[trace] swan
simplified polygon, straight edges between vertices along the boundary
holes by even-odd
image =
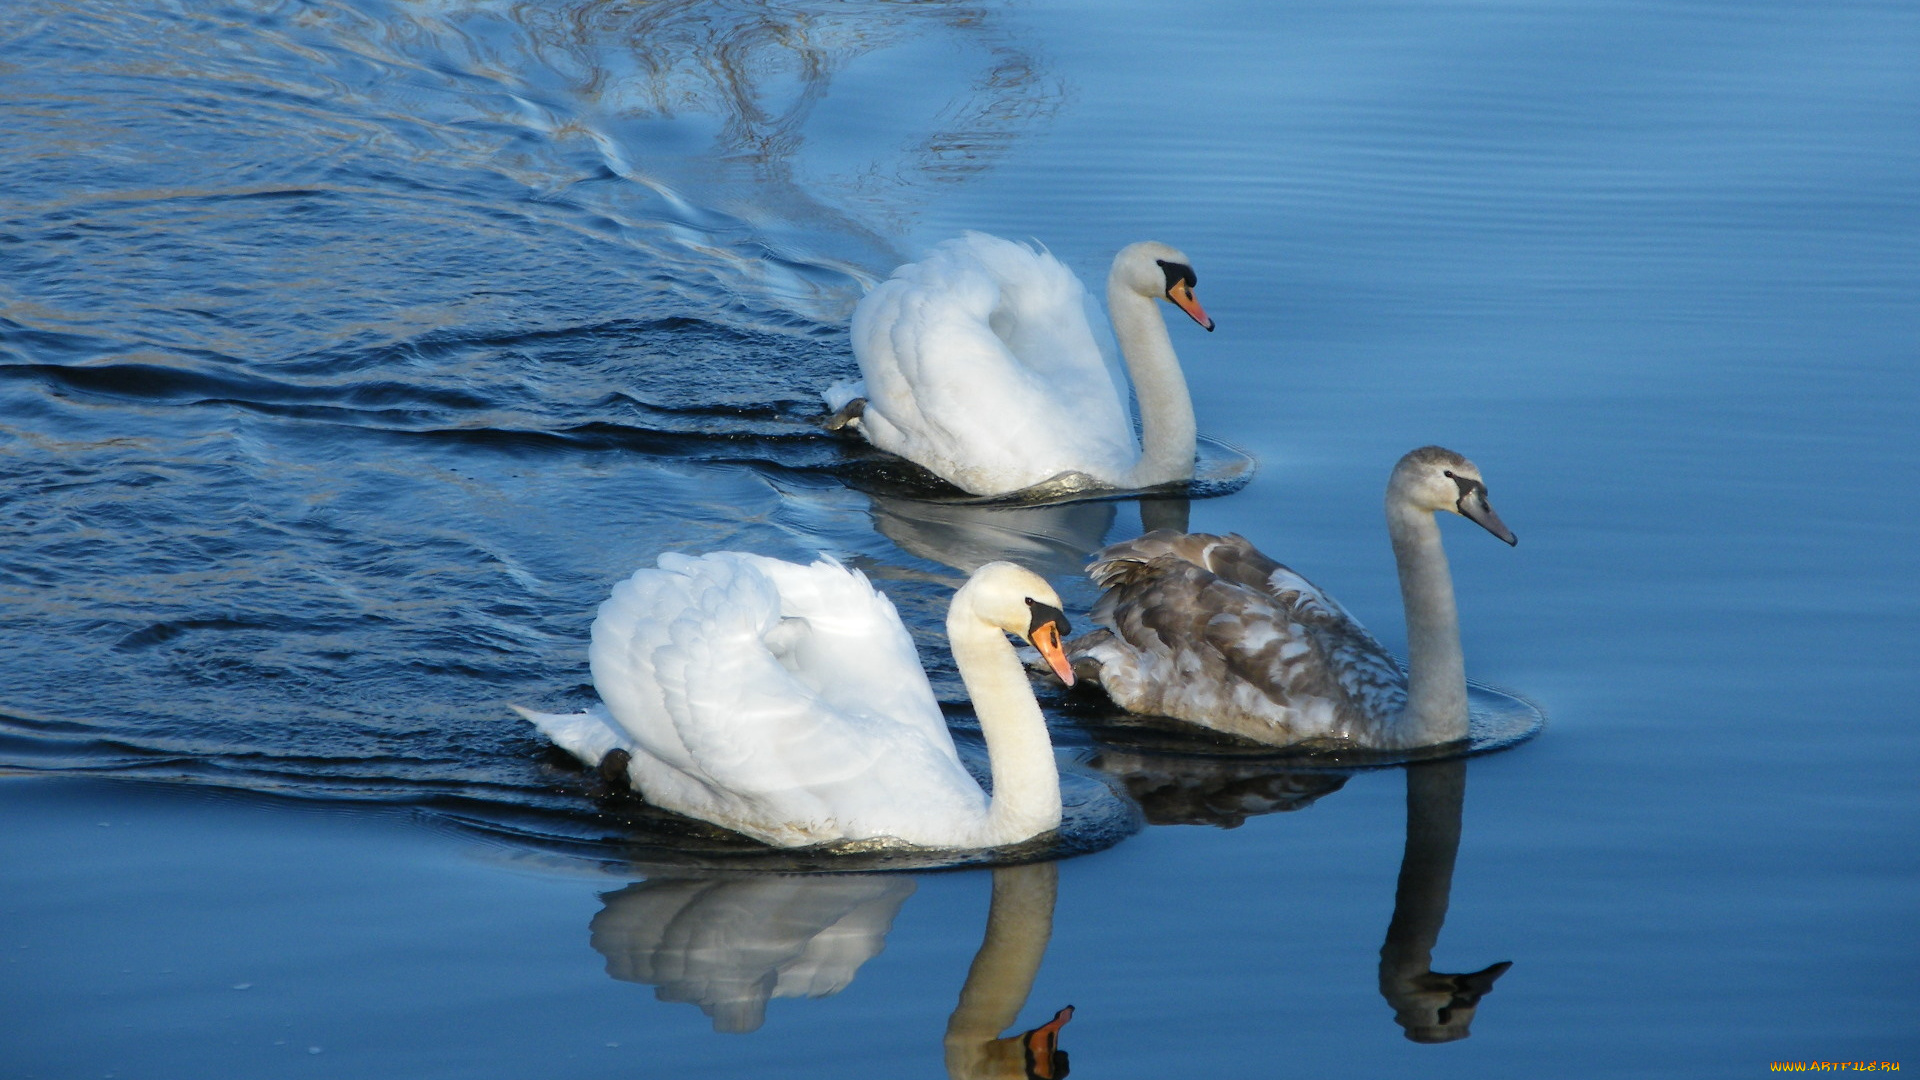
[[[1241,537],[1156,531],[1098,551],[1088,572],[1105,590],[1090,613],[1100,628],[1069,643],[1068,652],[1080,679],[1098,682],[1117,704],[1133,712],[1168,716],[1266,744],[1323,743],[1395,750],[1443,744],[1467,738],[1467,692],[1453,589],[1435,512],[1457,512],[1512,546],[1518,540],[1491,508],[1479,469],[1452,450],[1430,445],[1405,454],[1391,473],[1385,503],[1408,627],[1409,669],[1404,673],[1384,647],[1333,598]]]
[[[1210,332],[1214,324],[1194,297],[1195,274],[1186,255],[1160,242],[1134,243],[1115,255],[1106,287],[1112,325],[1140,404],[1141,441],[1136,445],[1124,384],[1100,346],[1088,319],[1086,289],[1070,270],[1046,252],[975,231],[937,245],[923,260],[902,266],[861,300],[852,316],[852,347],[863,377],[828,389],[829,428],[855,430],[874,446],[916,462],[954,485],[976,495],[1002,495],[1061,477],[1077,487],[1141,489],[1193,478],[1197,428],[1187,386],[1156,300],[1168,299]]]
[[[513,707],[555,743],[591,767],[620,769],[648,802],[786,848],[858,839],[938,849],[975,849],[1015,843],[1058,828],[1063,813],[1059,777],[1044,719],[1006,633],[1033,643],[1064,681],[1073,678],[1060,643],[1068,628],[1056,592],[1039,575],[1002,561],[981,566],[953,596],[946,625],[955,662],[975,705],[990,759],[994,795],[990,801],[962,764],[907,631],[890,601],[861,575],[825,558],[805,566],[738,551],[696,557],[671,552],[616,586],[591,627],[590,668],[603,705],[583,714],[551,714]]]

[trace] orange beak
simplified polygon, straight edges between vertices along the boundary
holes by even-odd
[[[1052,622],[1046,622],[1037,627],[1029,639],[1062,682],[1069,687],[1074,685],[1075,679],[1073,671],[1062,646],[1058,625]]]
[[[1184,311],[1197,323],[1210,332],[1214,329],[1214,324],[1194,296],[1191,288],[1183,281],[1173,286],[1167,293],[1168,299]]]

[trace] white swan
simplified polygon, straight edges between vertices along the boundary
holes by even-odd
[[[1079,486],[1137,489],[1192,479],[1196,447],[1195,419],[1187,387],[1156,301],[1164,297],[1210,331],[1214,325],[1192,295],[1196,277],[1186,256],[1164,243],[1133,243],[1115,255],[1106,289],[1112,324],[1140,405],[1141,441],[1136,445],[1124,384],[1094,337],[1086,290],[1072,272],[1047,253],[974,231],[936,246],[925,259],[899,268],[860,302],[852,319],[852,342],[863,380],[838,384],[827,392],[828,407],[838,410],[828,426],[855,428],[874,446],[914,461],[956,486],[980,496],[1011,493],[1064,475]]]
[[[1102,628],[1068,644],[1079,677],[1098,680],[1115,702],[1133,712],[1172,717],[1268,744],[1327,743],[1391,749],[1446,744],[1468,735],[1467,693],[1453,588],[1434,512],[1460,513],[1511,545],[1517,540],[1490,507],[1478,468],[1451,450],[1430,446],[1405,454],[1391,474],[1386,497],[1386,516],[1398,567],[1408,629],[1409,669],[1405,675],[1386,650],[1332,598],[1240,537],[1156,532],[1099,551],[1089,572],[1106,590],[1090,613]]]
[[[584,714],[545,714],[514,707],[558,745],[593,767],[622,750],[631,784],[651,803],[786,848],[846,840],[886,840],[919,847],[969,849],[1013,844],[1059,827],[1062,808],[1058,773],[1045,723],[1007,633],[1030,639],[1063,679],[1072,679],[1060,643],[1067,626],[1054,589],[1032,572],[1001,561],[983,566],[954,594],[947,621],[951,649],[977,713],[990,757],[994,796],[990,801],[962,765],[911,640],[892,604],[859,574],[824,559],[808,567],[745,553],[721,552],[697,558],[671,553],[617,585],[593,622],[590,665],[603,705]]]

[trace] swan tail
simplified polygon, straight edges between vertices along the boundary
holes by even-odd
[[[859,431],[867,402],[864,397],[855,397],[829,415],[822,423],[823,428],[829,432],[852,434]]]
[[[618,750],[631,752],[631,744],[615,726],[603,706],[597,706],[588,712],[571,714],[541,713],[513,703],[509,707],[530,722],[556,745],[574,756],[590,768],[598,768],[609,753]]]
[[[846,409],[856,400],[863,400],[868,396],[865,378],[850,378],[837,381],[828,386],[822,395],[827,407],[837,413]]]

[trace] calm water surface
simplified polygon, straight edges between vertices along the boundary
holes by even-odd
[[[1645,5],[355,2],[83,5],[27,0],[0,25],[0,641],[0,979],[8,1076],[1021,1076],[1025,1033],[1074,1005],[1060,1039],[1076,1075],[1754,1076],[1774,1060],[1920,1061],[1920,799],[1916,799],[1920,534],[1909,500],[1920,457],[1920,15],[1906,4]],[[929,502],[910,474],[814,430],[818,389],[853,370],[843,323],[866,282],[961,228],[1039,239],[1094,283],[1118,245],[1151,236],[1187,250],[1218,333],[1174,326],[1205,434],[1258,459],[1250,484],[1185,508],[1195,529],[1241,532],[1325,585],[1393,647],[1405,643],[1378,501],[1396,456],[1435,441],[1476,459],[1520,547],[1448,527],[1472,676],[1538,701],[1551,723],[1533,742],[1463,762],[1341,772],[1185,756],[1057,699],[1048,712],[1077,790],[1131,792],[1149,825],[1114,848],[1056,863],[938,873],[772,876],[736,845],[605,790],[539,742],[503,705],[590,702],[586,630],[609,585],[667,549],[833,554],[869,572],[900,604],[964,742],[971,722],[939,626],[964,569],[1006,555],[1046,571],[1084,612],[1083,553],[1184,509],[1127,500],[1007,511]]]

